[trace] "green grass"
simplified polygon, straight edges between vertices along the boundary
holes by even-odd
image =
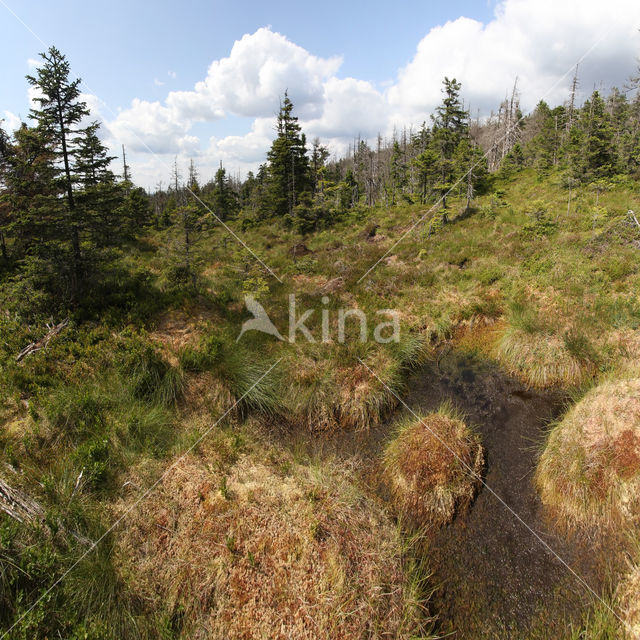
[[[394,395],[405,393],[408,374],[442,348],[492,322],[496,332],[481,338],[482,352],[530,384],[577,389],[630,366],[640,355],[632,338],[640,327],[638,233],[624,222],[627,209],[640,209],[637,188],[619,183],[600,195],[597,209],[593,190],[576,188],[567,214],[568,193],[554,174],[541,179],[530,169],[506,178],[494,178],[489,193],[478,198],[471,213],[462,217],[463,201],[449,201],[449,224],[427,234],[429,219],[407,232],[429,207],[407,204],[370,211],[360,206],[327,229],[301,236],[278,220],[247,224],[241,237],[284,281],[279,283],[218,226],[203,232],[196,259],[202,266],[197,290],[183,290],[169,279],[171,230],[151,230],[138,247],[128,247],[121,266],[47,349],[15,364],[15,355],[27,344],[45,334],[45,316],[28,316],[14,304],[0,318],[0,442],[3,458],[23,476],[26,488],[43,503],[53,519],[84,535],[96,535],[105,525],[128,471],[134,468],[160,469],[175,451],[196,439],[218,415],[196,424],[188,421],[191,384],[201,376],[209,376],[241,404],[232,421],[249,417],[282,422],[299,435],[311,430],[366,429],[381,421],[398,403]],[[107,546],[103,555],[92,556],[73,580],[74,593],[87,593],[86,603],[77,602],[68,590],[38,605],[16,637],[30,637],[144,637],[146,625],[171,632],[179,616],[175,611],[142,611],[111,562]],[[74,541],[43,540],[3,518],[0,552],[4,624],[27,607],[81,550]],[[284,335],[288,321],[287,295],[295,292],[300,308],[316,308],[308,327],[320,338],[323,285],[339,276],[343,282],[329,297],[332,341],[290,344],[252,333],[235,342],[246,313],[242,307],[245,293],[256,294]],[[398,344],[360,343],[356,324],[348,323],[346,344],[335,340],[337,309],[358,307],[373,319],[377,310],[392,308],[401,312],[401,338]],[[182,309],[198,324],[199,336],[169,355],[150,334],[163,312]],[[597,610],[571,638],[608,637],[606,613]],[[412,591],[428,591],[428,568],[420,566]],[[312,253],[293,260],[288,249],[303,241]],[[374,239],[364,237],[373,224],[379,225]],[[282,361],[256,385],[256,381],[281,357]],[[74,488],[82,471],[81,488]],[[239,220],[229,224],[240,231]]]

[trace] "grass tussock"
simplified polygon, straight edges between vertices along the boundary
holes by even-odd
[[[412,417],[399,426],[394,437],[387,446],[384,455],[384,467],[394,501],[402,519],[414,526],[439,526],[450,522],[457,513],[472,501],[479,483],[484,461],[483,449],[477,438],[459,415],[446,404],[439,411],[416,419]]]
[[[413,637],[420,632],[420,609],[403,559],[402,540],[381,509],[357,491],[345,472],[330,464],[303,467],[274,455],[266,461],[246,452],[229,464],[213,466],[205,458],[187,457],[168,473],[159,489],[144,504],[143,511],[121,537],[119,555],[124,570],[136,584],[140,596],[154,608],[166,607],[179,622],[175,637],[192,637],[196,630],[209,638],[350,638]]]
[[[508,372],[517,377],[530,386],[542,388],[554,386],[579,386],[592,377],[595,371],[595,366],[586,353],[583,341],[571,333],[563,337],[549,333],[533,333],[528,330],[509,326],[497,343],[495,349],[495,356]]]
[[[584,526],[612,527],[616,525],[637,524],[640,517],[640,378],[604,382],[588,392],[551,431],[537,469],[536,480],[543,501],[568,528]]]
[[[333,345],[329,355],[312,353],[301,358],[299,354],[285,365],[288,377],[294,381],[290,389],[283,389],[286,405],[295,422],[304,426],[311,431],[330,431],[338,429],[365,430],[380,422],[398,403],[398,397],[402,392],[407,372],[424,364],[430,354],[426,341],[419,334],[409,334],[386,349],[371,344],[354,346]]]

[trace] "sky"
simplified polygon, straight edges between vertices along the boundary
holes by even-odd
[[[258,168],[274,136],[274,121],[283,92],[287,90],[309,141],[317,137],[336,155],[344,154],[355,137],[371,140],[427,121],[441,98],[441,83],[444,75],[461,80],[464,100],[474,116],[487,117],[516,85],[525,114],[542,98],[554,106],[566,100],[577,61],[581,101],[595,89],[607,91],[613,86],[621,87],[637,68],[640,51],[640,3],[636,0],[515,0],[362,2],[257,0],[228,2],[197,0],[182,3],[111,0],[107,3],[72,0],[0,0],[0,56],[0,117],[9,131],[27,118],[33,93],[23,77],[37,66],[38,53],[53,44],[67,56],[94,118],[102,123],[101,137],[117,156],[125,144],[135,183],[150,188],[168,180],[175,156],[184,174],[192,157],[203,182],[211,178],[220,161],[234,176]]]

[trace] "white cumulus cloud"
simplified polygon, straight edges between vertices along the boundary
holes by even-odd
[[[638,33],[640,10],[637,0],[615,0],[611,2],[567,0],[506,0],[497,6],[494,19],[485,25],[475,20],[462,17],[431,30],[418,45],[416,54],[411,62],[399,72],[398,81],[387,93],[396,121],[419,120],[440,102],[441,79],[445,76],[461,81],[466,102],[474,110],[486,115],[509,92],[517,77],[523,108],[528,111],[542,98],[553,104],[562,102],[567,96],[567,89],[573,72],[571,68],[586,54],[579,68],[580,85],[585,93],[590,93],[599,82],[621,85],[632,71],[639,44]]]
[[[640,6],[636,0],[560,0],[502,0],[496,7],[493,18],[485,24],[463,16],[431,29],[416,46],[415,54],[394,80],[379,87],[366,79],[339,76],[341,57],[320,58],[267,27],[236,40],[227,57],[212,61],[206,76],[191,89],[168,92],[164,101],[151,102],[134,98],[130,106],[105,123],[114,146],[124,142],[132,152],[193,156],[206,167],[215,167],[221,159],[233,169],[255,168],[263,160],[274,135],[273,124],[283,92],[287,89],[308,139],[317,136],[333,150],[341,150],[357,136],[374,139],[378,132],[389,135],[394,126],[417,125],[427,120],[440,101],[443,76],[454,77],[463,83],[462,95],[474,114],[488,115],[510,91],[517,77],[523,110],[530,110],[542,97],[553,105],[567,100],[573,65],[587,53],[579,67],[581,99],[595,88],[609,89],[611,85],[621,86],[636,67],[639,50]],[[247,119],[247,134],[205,139],[204,145],[191,131],[196,123],[219,121],[229,115]],[[147,158],[144,162],[145,177],[155,164]],[[134,154],[131,161],[135,172],[137,158]],[[176,72],[167,72],[168,78],[176,79]]]

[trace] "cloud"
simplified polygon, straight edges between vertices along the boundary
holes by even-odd
[[[388,116],[388,106],[383,95],[369,82],[349,78],[341,79],[333,77],[326,81],[323,89],[322,110],[317,118],[303,121],[303,126],[310,134],[325,138],[352,138],[357,135],[367,138],[374,136],[384,127]]]
[[[20,117],[10,111],[6,110],[5,109],[3,118],[1,118],[5,121],[1,124],[7,133],[17,130],[22,122]]]
[[[326,59],[314,56],[282,35],[262,27],[253,34],[244,36],[234,43],[229,57],[212,62],[206,79],[196,85],[195,94],[205,97],[219,108],[237,115],[249,117],[264,117],[272,114],[285,90],[289,89],[289,94],[301,113],[314,113],[322,100],[324,89],[323,82],[337,72],[342,60],[337,57]]]
[[[273,118],[256,118],[252,125],[251,131],[243,136],[230,135],[221,139],[211,138],[207,155],[220,158],[226,163],[230,163],[237,167],[252,166],[265,162],[265,152],[269,147],[275,136]]]
[[[185,135],[195,122],[209,122],[222,118],[227,114],[254,118],[273,117],[279,108],[279,100],[287,88],[298,112],[312,117],[321,113],[325,89],[324,82],[336,72],[341,62],[339,58],[324,59],[314,56],[282,35],[264,27],[235,42],[228,57],[212,62],[206,78],[196,84],[193,90],[169,92],[164,102],[151,102],[135,98],[129,108],[124,110],[107,125],[113,137],[140,151],[147,147],[156,153],[174,153],[188,141]],[[168,76],[175,77],[176,73],[169,71]]]
[[[157,102],[149,102],[135,98],[130,108],[119,113],[115,120],[105,123],[108,130],[113,140],[124,144],[133,151],[148,152],[159,154],[171,154],[176,153],[185,147],[196,148],[198,143],[197,138],[186,135],[191,126],[191,121],[180,117],[169,108]]]
[[[638,47],[637,19],[640,13],[636,0],[616,0],[607,3],[570,0],[559,2],[555,0],[505,0],[496,7],[494,19],[485,25],[475,20],[462,17],[431,30],[419,43],[413,60],[399,72],[398,81],[387,93],[396,121],[418,120],[431,111],[441,98],[440,87],[444,75],[461,80],[467,104],[485,114],[496,107],[517,80],[523,109],[530,110],[542,98],[555,105],[565,100],[574,65],[593,47],[580,65],[579,74],[584,94],[592,92],[594,84],[604,80],[620,86],[632,70]]]
[[[157,86],[162,86],[166,83],[162,81],[161,81],[156,78],[154,78],[154,84]]]
[[[238,169],[255,168],[263,160],[273,138],[273,124],[283,92],[287,90],[309,140],[317,136],[334,151],[341,152],[356,135],[373,140],[378,133],[390,135],[394,126],[417,125],[428,119],[440,101],[443,76],[456,77],[461,83],[466,106],[487,116],[511,90],[517,77],[523,110],[530,110],[542,98],[555,105],[567,100],[573,65],[595,44],[580,65],[581,100],[601,81],[620,86],[634,70],[639,46],[637,0],[586,1],[570,0],[503,0],[496,5],[493,18],[487,24],[463,16],[431,29],[417,45],[413,59],[397,72],[397,77],[378,86],[365,79],[339,76],[341,57],[320,58],[267,27],[236,40],[227,57],[212,61],[205,77],[189,90],[168,91],[165,100],[152,102],[135,98],[130,106],[106,124],[113,143],[124,142],[134,153],[191,154],[205,166],[215,167],[220,159]],[[212,123],[230,116],[247,119],[246,134],[205,138],[204,146],[192,130],[197,123]],[[176,79],[176,73],[168,70],[168,78]],[[145,172],[154,164],[146,161]]]

